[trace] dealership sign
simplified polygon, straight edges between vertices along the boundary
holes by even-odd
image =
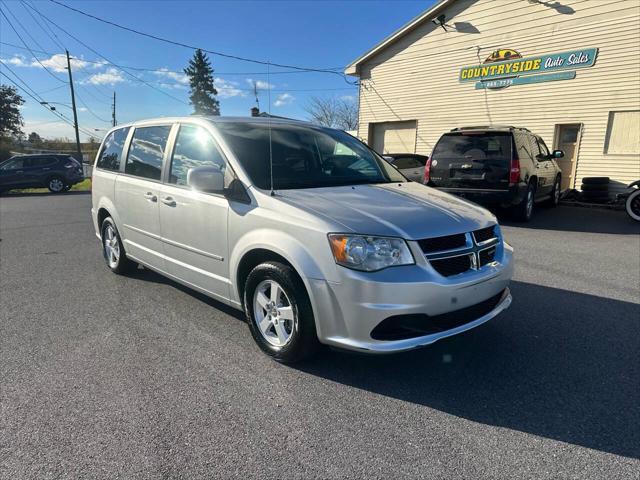
[[[460,71],[459,82],[476,82],[475,88],[479,89],[486,88],[502,88],[512,85],[535,83],[572,79],[576,77],[576,69],[594,66],[598,51],[596,47],[559,53],[528,57],[522,57],[517,51],[510,49],[503,49],[493,52],[482,65],[463,67]]]

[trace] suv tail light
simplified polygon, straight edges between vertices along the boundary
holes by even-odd
[[[514,186],[519,182],[520,176],[520,165],[518,157],[513,157],[510,163],[509,178],[509,186]]]
[[[431,158],[432,157],[429,157],[425,164],[424,175],[423,182],[425,185],[429,183],[430,178]]]

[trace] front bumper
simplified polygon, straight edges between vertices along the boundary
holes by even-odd
[[[410,350],[471,329],[489,320],[508,308],[512,300],[508,287],[513,271],[513,249],[502,241],[496,255],[496,263],[452,277],[444,277],[438,274],[421,254],[417,245],[410,245],[417,265],[389,268],[379,272],[359,272],[340,267],[341,282],[328,282],[324,280],[310,280],[310,292],[315,314],[318,337],[322,343],[340,348],[372,353],[389,353]],[[388,317],[421,314],[433,317],[471,307],[502,293],[502,297],[492,310],[477,318],[445,331],[399,340],[375,340],[371,334],[375,327]]]

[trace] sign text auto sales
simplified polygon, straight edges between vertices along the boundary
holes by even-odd
[[[527,75],[542,74],[550,74],[558,71],[579,69],[594,66],[598,51],[597,47],[552,54],[506,60],[465,67],[460,70],[459,82],[485,82],[494,80],[512,78]],[[556,79],[562,79],[573,78],[575,71],[570,75],[557,75],[549,77],[545,75],[540,75],[533,79],[509,83],[531,83]]]

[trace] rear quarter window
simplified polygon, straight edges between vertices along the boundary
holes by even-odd
[[[111,132],[104,141],[96,162],[96,167],[102,169],[112,171],[119,171],[123,152],[123,148],[129,131],[129,127],[125,127]]]

